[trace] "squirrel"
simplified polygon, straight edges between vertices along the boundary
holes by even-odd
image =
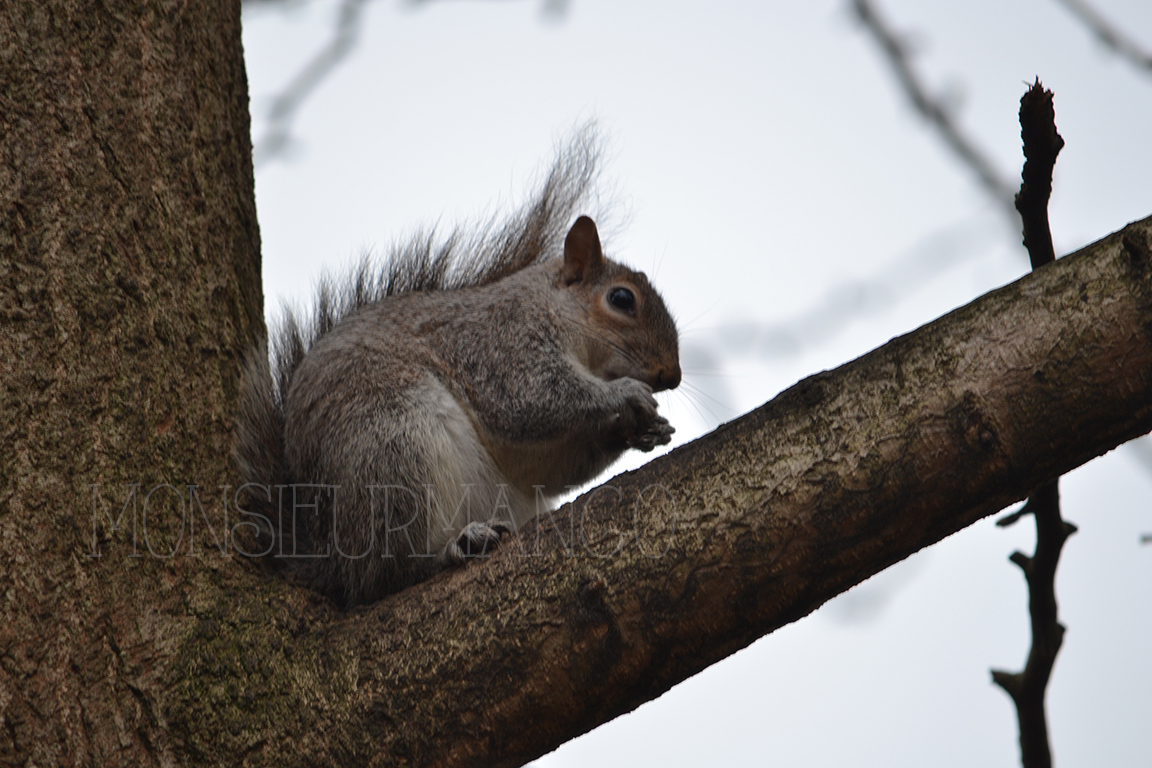
[[[245,510],[263,556],[296,582],[312,587],[344,607],[372,602],[487,551],[563,493],[596,477],[631,447],[645,452],[670,442],[674,428],[659,413],[652,393],[677,387],[681,380],[677,328],[661,297],[643,274],[604,257],[596,225],[586,216],[577,217],[559,246],[565,225],[589,187],[595,158],[586,140],[563,152],[534,201],[504,224],[470,240],[454,233],[438,250],[426,236],[394,250],[391,260],[375,271],[365,262],[337,285],[323,279],[310,325],[303,325],[289,309],[273,336],[273,361],[265,340],[245,360],[234,452],[249,502]]]

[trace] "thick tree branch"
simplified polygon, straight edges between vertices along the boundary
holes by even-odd
[[[1060,261],[834,371],[805,380],[755,412],[606,485],[526,530],[495,555],[344,617],[284,585],[261,589],[204,612],[193,640],[183,643],[165,717],[181,726],[181,749],[212,756],[253,748],[260,762],[447,765],[516,765],[636,706],[900,559],[1029,494],[1034,488],[1152,427],[1152,265],[1139,247],[1152,237],[1150,218]],[[226,724],[240,721],[253,728],[229,739]],[[262,692],[255,703],[241,697],[246,685]]]

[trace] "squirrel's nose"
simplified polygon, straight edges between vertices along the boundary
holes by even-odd
[[[669,369],[661,369],[657,374],[655,386],[653,388],[654,391],[660,391],[677,388],[681,381],[681,370],[678,364],[674,367]]]

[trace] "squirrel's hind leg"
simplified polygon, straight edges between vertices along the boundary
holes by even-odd
[[[502,476],[464,409],[441,383],[429,377],[420,387],[419,396],[409,400],[420,404],[406,415],[410,428],[407,434],[420,434],[420,459],[428,484],[424,489],[430,550],[438,553],[436,561],[443,567],[457,566],[469,558],[490,553],[499,543],[502,535],[515,532],[518,526],[534,515],[532,500],[526,498]]]

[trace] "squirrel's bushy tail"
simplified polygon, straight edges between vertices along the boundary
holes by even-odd
[[[493,219],[471,230],[457,229],[441,241],[429,230],[393,246],[386,261],[375,265],[366,257],[349,273],[341,277],[321,276],[313,306],[301,313],[287,306],[266,339],[251,350],[244,361],[234,454],[243,484],[249,484],[246,510],[264,517],[242,521],[258,528],[258,552],[271,551],[278,543],[273,529],[278,529],[278,489],[293,482],[284,460],[284,403],[296,369],[314,343],[340,321],[361,308],[392,295],[415,291],[449,290],[486,285],[560,252],[569,222],[590,197],[600,153],[595,125],[587,124],[560,150],[543,184],[525,205],[504,220]]]
[[[253,519],[240,521],[255,530],[254,542],[245,542],[244,549],[251,554],[272,552],[277,528],[278,486],[288,484],[283,447],[284,424],[283,391],[273,377],[266,340],[247,351],[243,362],[239,406],[235,426],[234,456],[248,502],[244,509],[256,515]]]

